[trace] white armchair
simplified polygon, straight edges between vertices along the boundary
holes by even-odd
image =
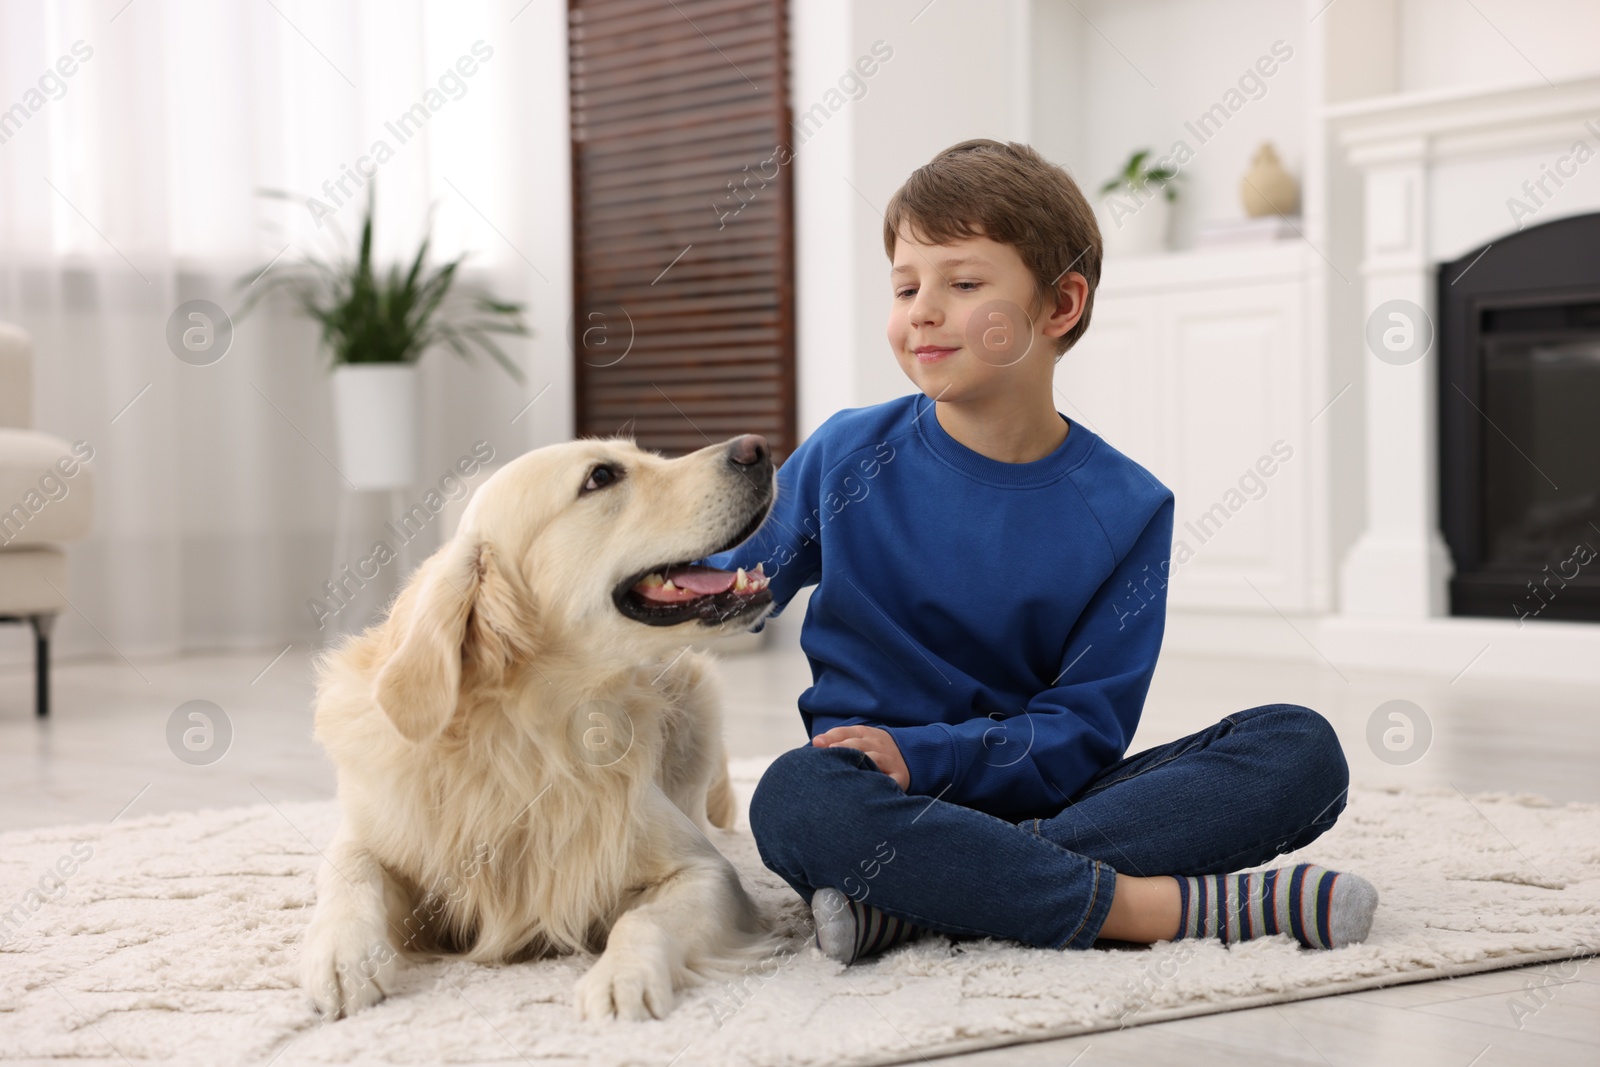
[[[0,322],[0,622],[29,622],[35,638],[35,704],[38,717],[49,712],[49,641],[54,619],[68,607],[68,579],[63,543],[85,537],[91,531],[93,515],[92,445],[85,441],[73,445],[57,437],[32,430],[32,343],[27,333],[12,325]]]

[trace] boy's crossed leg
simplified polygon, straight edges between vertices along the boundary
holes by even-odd
[[[1099,937],[1145,942],[1186,937],[1218,937],[1227,943],[1277,933],[1289,934],[1308,947],[1337,947],[1366,938],[1378,895],[1369,881],[1308,863],[1245,875],[1227,873],[1301,847],[1331,826],[1344,805],[1348,774],[1336,737],[1322,716],[1294,705],[1268,705],[1231,715],[1208,729],[1124,760],[1100,773],[1058,816],[1015,824],[928,797],[907,797],[860,752],[824,764],[791,752],[771,784],[764,777],[750,816],[764,860],[804,897],[811,893],[819,944],[828,955],[847,963],[932,929],[961,936],[997,936],[1047,947],[1088,947]],[[883,843],[855,863],[822,852],[806,856],[814,832],[796,830],[791,820],[814,807],[824,797],[814,825],[833,844],[879,834]],[[1015,848],[1017,831],[1057,848],[1044,852]],[[974,885],[972,863],[996,874],[991,885]],[[893,904],[893,915],[873,906],[874,895]],[[889,873],[895,859],[902,859],[897,878]]]
[[[1116,873],[1109,864],[1068,851],[1009,822],[963,806],[905,793],[858,748],[807,746],[781,754],[762,777],[750,804],[750,823],[764,864],[784,878],[803,900],[811,901],[819,887],[831,888],[855,904],[869,906],[879,899],[893,902],[892,918],[956,936],[1007,938],[1045,947],[1088,947],[1110,908]],[[845,914],[872,915],[844,907]]]

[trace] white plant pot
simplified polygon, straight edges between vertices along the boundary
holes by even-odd
[[[417,476],[418,403],[416,366],[409,364],[341,364],[333,373],[334,398],[341,473],[359,490],[392,490],[414,486]]]
[[[1107,255],[1128,256],[1156,254],[1167,250],[1167,235],[1171,212],[1171,204],[1159,188],[1136,193],[1125,191],[1109,194],[1100,201],[1099,220],[1104,251]]]

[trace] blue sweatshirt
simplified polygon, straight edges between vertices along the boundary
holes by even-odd
[[[1055,815],[1099,771],[1122,758],[1135,732],[1163,639],[1168,568],[1173,536],[1174,494],[1151,474],[1078,422],[1050,455],[1017,465],[988,458],[959,443],[942,428],[927,397],[913,393],[882,404],[838,411],[796,448],[779,469],[777,501],[760,531],[742,545],[704,561],[727,569],[764,565],[778,614],[800,588],[816,583],[799,637],[815,682],[797,701],[810,736],[836,726],[866,724],[888,730],[911,772],[908,793],[939,797],[1009,820]]]

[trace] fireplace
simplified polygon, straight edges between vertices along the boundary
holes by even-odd
[[[1455,565],[1447,590],[1452,615],[1538,621],[1600,621],[1600,213],[1566,218],[1507,235],[1440,266],[1437,279],[1439,359],[1438,406],[1441,528]]]

